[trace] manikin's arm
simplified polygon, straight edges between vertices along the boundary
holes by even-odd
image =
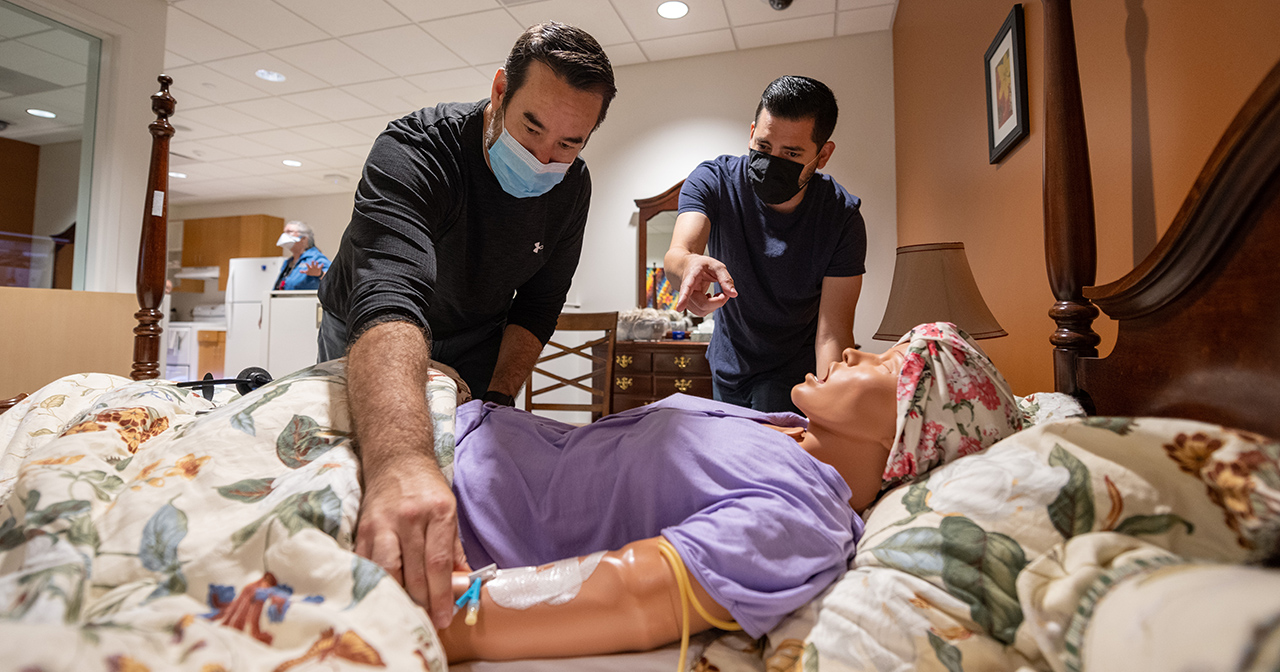
[[[509,325],[505,327],[494,372],[488,389],[515,397],[529,375],[543,349],[543,345],[536,336],[524,327],[517,325]],[[478,397],[483,395],[485,391],[472,391]]]
[[[674,310],[688,310],[699,316],[706,316],[737,294],[732,277],[723,263],[704,254],[711,230],[711,221],[706,215],[699,212],[686,212],[678,215],[673,232],[671,245],[664,257],[664,273],[680,281],[679,294]],[[708,298],[707,293],[712,282],[719,282],[722,293]]]
[[[841,360],[843,351],[854,346],[853,330],[856,306],[860,295],[863,277],[861,275],[844,277],[823,277],[817,329],[815,340],[816,369],[814,373],[820,379],[824,378],[831,364]]]
[[[660,553],[658,537],[633,542],[616,551],[607,553],[573,599],[555,606],[541,603],[522,610],[498,606],[485,586],[476,625],[466,625],[461,611],[449,627],[439,632],[450,663],[473,659],[496,660],[576,656],[647,650],[681,639],[681,600],[674,573]],[[695,595],[713,617],[730,620],[728,611],[714,602],[692,575],[688,576]],[[690,606],[690,633],[698,633],[711,626]],[[465,574],[455,576],[454,593],[460,596],[466,585]]]

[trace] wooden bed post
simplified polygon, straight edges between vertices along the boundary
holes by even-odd
[[[152,96],[152,109],[158,118],[148,126],[153,139],[139,254],[136,291],[140,309],[135,315],[139,325],[135,328],[134,360],[131,375],[132,380],[154,379],[159,377],[159,352],[162,330],[159,323],[163,316],[159,308],[163,299],[167,258],[167,228],[169,141],[175,132],[168,119],[175,111],[176,101],[168,92],[173,79],[165,74],[158,77],[161,90]]]
[[[1100,336],[1092,330],[1092,323],[1100,311],[1082,294],[1083,287],[1094,284],[1096,271],[1095,217],[1088,150],[1070,0],[1041,0],[1044,8],[1045,72],[1045,141],[1043,194],[1045,214],[1046,259],[1049,279],[1056,302],[1049,312],[1058,327],[1049,340],[1054,346],[1055,390],[1071,394],[1080,393],[1076,380],[1076,360],[1081,357],[1096,357]]]

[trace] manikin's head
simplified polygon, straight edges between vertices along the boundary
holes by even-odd
[[[592,131],[603,121],[616,90],[611,64],[604,51],[592,36],[579,28],[553,21],[530,26],[516,41],[503,67],[497,71],[492,85],[490,103],[493,115],[485,136],[485,148],[492,147],[504,129],[541,163],[572,163],[584,146]]]
[[[832,427],[887,447],[890,452],[883,476],[884,489],[910,480],[949,460],[979,451],[1022,428],[1022,417],[1008,384],[972,338],[950,323],[934,323],[917,326],[885,353],[876,354],[847,349],[822,380],[810,375],[792,390],[792,400],[815,424]]]

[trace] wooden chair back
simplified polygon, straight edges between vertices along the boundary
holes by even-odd
[[[616,340],[617,312],[596,313],[562,313],[559,317],[556,331],[536,363],[525,387],[525,410],[532,412],[540,410],[591,412],[593,421],[605,415],[610,404],[614,346]],[[547,363],[565,357],[583,357],[591,362],[591,371],[571,378],[545,369]],[[540,396],[564,388],[581,390],[591,394],[592,403],[557,403],[537,401]],[[564,332],[602,332],[599,337],[590,339],[579,345],[566,345],[556,341]],[[553,382],[543,387],[534,389],[534,375],[544,376]]]

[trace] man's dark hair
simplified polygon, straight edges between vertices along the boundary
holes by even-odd
[[[767,109],[772,116],[794,121],[808,119],[814,120],[812,139],[819,149],[828,141],[836,125],[838,114],[837,100],[829,87],[815,79],[802,76],[787,75],[776,79],[768,85],[762,94],[754,118],[758,122],[761,111]]]
[[[507,80],[507,89],[504,101],[509,101],[525,82],[530,62],[539,61],[546,65],[559,77],[575,88],[600,94],[603,98],[595,128],[604,120],[609,106],[617,91],[610,61],[596,40],[584,30],[559,22],[549,21],[531,26],[518,38],[508,56],[504,66]]]

